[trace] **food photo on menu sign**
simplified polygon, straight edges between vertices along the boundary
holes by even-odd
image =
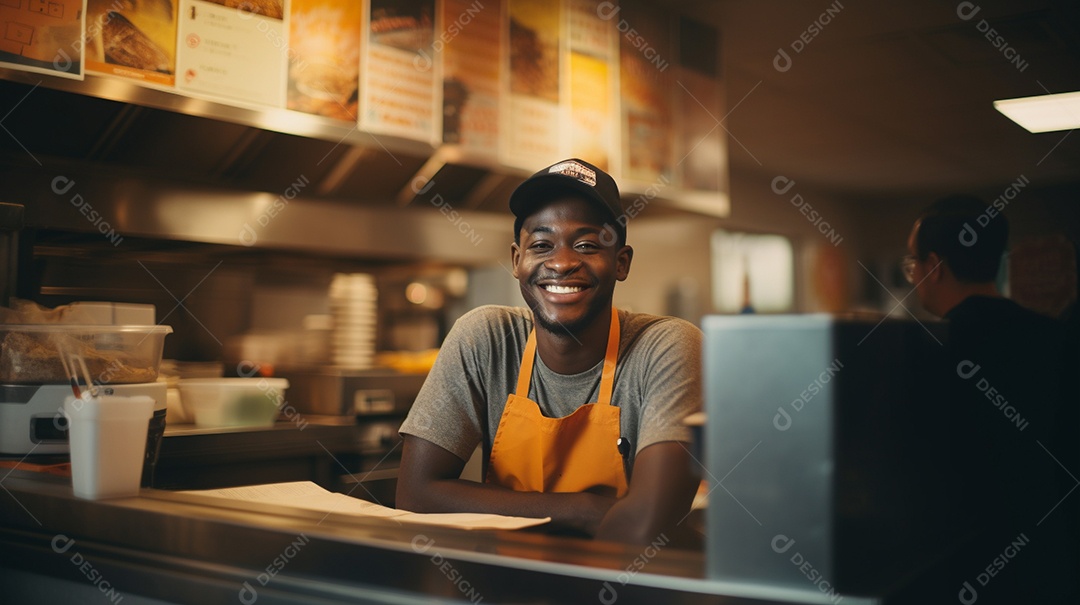
[[[292,0],[289,7],[289,45],[294,54],[289,57],[288,74],[287,108],[350,122],[358,120],[360,47],[363,27],[363,3],[332,0]]]
[[[411,0],[391,2],[387,0],[372,0],[371,11],[371,36],[372,42],[416,53],[432,44],[434,33],[434,0]]]
[[[149,83],[170,86],[175,84],[177,22],[177,4],[169,0],[145,0],[135,3],[112,0],[88,0],[86,36],[86,71],[125,77]]]

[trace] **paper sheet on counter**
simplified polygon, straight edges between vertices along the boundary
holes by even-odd
[[[548,523],[551,518],[528,518],[479,513],[451,513],[421,514],[387,507],[339,493],[330,492],[310,481],[300,481],[207,490],[178,491],[178,493],[278,505],[329,513],[365,517],[391,518],[402,523],[434,525],[464,529],[501,529],[514,530]]]

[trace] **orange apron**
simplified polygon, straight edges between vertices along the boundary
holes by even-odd
[[[620,409],[610,403],[618,353],[620,334],[618,312],[613,308],[598,402],[583,405],[564,418],[551,418],[543,416],[537,403],[528,398],[536,348],[535,327],[530,333],[523,355],[516,393],[509,394],[493,443],[489,459],[487,481],[519,491],[552,492],[579,492],[599,487],[601,492],[613,493],[618,497],[624,496],[628,488],[622,457],[617,446],[620,435]]]

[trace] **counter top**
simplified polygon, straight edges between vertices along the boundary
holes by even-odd
[[[60,585],[63,595],[54,602],[70,601],[74,593],[100,593],[108,599],[120,595],[130,604],[143,597],[178,603],[236,602],[248,603],[345,602],[407,603],[440,600],[543,603],[612,602],[732,603],[745,604],[812,602],[782,589],[714,582],[703,578],[703,554],[668,547],[662,539],[645,548],[547,535],[536,531],[470,531],[406,524],[389,519],[360,519],[255,503],[225,503],[208,497],[144,488],[139,497],[100,501],[75,499],[68,479],[15,469],[0,480],[0,574],[6,593],[47,603]]]

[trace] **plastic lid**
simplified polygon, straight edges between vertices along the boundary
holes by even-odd
[[[69,332],[86,333],[135,333],[168,334],[174,332],[170,325],[118,325],[71,324],[55,323],[53,324],[0,324],[0,331],[6,331],[50,333],[54,332],[59,333]]]
[[[218,388],[249,388],[261,385],[265,385],[268,388],[274,388],[283,389],[288,388],[289,384],[288,380],[284,378],[262,377],[253,377],[249,378],[237,377],[230,377],[226,378],[185,378],[178,381],[179,386],[211,387]]]
[[[82,398],[68,397],[64,403],[64,412],[71,418],[81,418],[85,419],[98,418],[113,420],[135,419],[148,421],[153,414],[155,399],[147,395],[129,396],[107,395],[94,397],[84,394]]]

